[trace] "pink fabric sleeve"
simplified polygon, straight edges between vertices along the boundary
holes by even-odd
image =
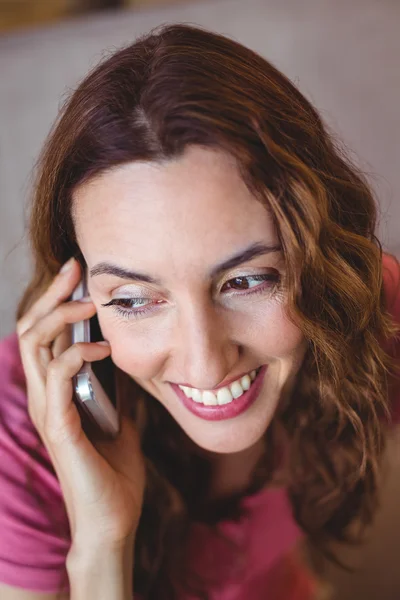
[[[65,561],[70,545],[69,525],[60,487],[49,457],[30,419],[27,408],[25,377],[20,359],[18,340],[15,333],[0,341],[0,581],[5,584],[33,591],[49,593],[69,590]]]

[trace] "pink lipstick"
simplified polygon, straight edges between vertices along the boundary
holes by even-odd
[[[185,407],[197,416],[203,419],[214,421],[228,419],[235,417],[242,413],[254,403],[258,397],[260,392],[266,371],[268,366],[264,365],[259,371],[256,377],[248,390],[243,393],[240,397],[227,404],[212,406],[207,406],[201,403],[195,401],[187,397],[177,384],[170,384]]]

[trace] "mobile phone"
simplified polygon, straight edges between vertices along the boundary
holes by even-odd
[[[73,382],[75,398],[75,403],[81,416],[83,429],[91,438],[102,439],[117,437],[120,427],[118,394],[116,387],[115,366],[109,356],[101,361],[85,362],[80,370],[73,378]],[[94,342],[103,340],[97,314],[90,319],[71,324],[72,343],[83,342]],[[71,300],[78,300],[88,294],[85,274],[71,296]]]

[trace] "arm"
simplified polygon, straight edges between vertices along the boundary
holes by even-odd
[[[68,329],[71,324],[88,319],[96,313],[94,302],[81,302],[69,299],[84,274],[77,261],[71,260],[68,270],[61,270],[45,292],[17,323],[17,332],[22,364],[26,378],[28,410],[33,424],[47,450],[59,482],[70,527],[71,546],[64,567],[68,572],[71,600],[124,600],[132,598],[133,542],[142,509],[146,472],[139,434],[130,415],[120,411],[120,427],[118,435],[106,440],[86,435],[74,398],[73,378],[85,363],[103,359],[111,353],[111,346],[88,342],[70,344]]]
[[[6,585],[0,583],[0,596],[1,600],[69,600],[70,598],[68,594],[64,594],[62,595],[55,593],[36,592],[22,589]]]

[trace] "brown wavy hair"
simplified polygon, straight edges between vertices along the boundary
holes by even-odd
[[[213,527],[221,518],[239,518],[242,498],[266,486],[276,472],[276,431],[278,419],[290,438],[288,493],[295,519],[309,543],[334,560],[332,542],[354,542],[372,521],[378,502],[379,478],[387,428],[390,423],[389,398],[399,382],[392,344],[400,329],[392,317],[383,284],[382,246],[375,235],[378,205],[363,173],[356,167],[310,103],[282,73],[261,56],[227,37],[187,24],[161,25],[131,44],[105,57],[69,95],[52,129],[38,161],[30,219],[30,236],[35,270],[17,309],[17,320],[46,289],[63,263],[72,255],[85,264],[76,240],[71,212],[74,191],[86,181],[121,164],[137,160],[159,162],[179,158],[189,145],[220,149],[231,153],[250,192],[269,209],[283,250],[286,267],[287,314],[309,343],[291,402],[275,416],[265,435],[265,453],[255,468],[252,483],[243,493],[210,504],[206,500],[211,474],[210,465],[161,404],[116,367],[118,386],[138,425],[147,466],[147,483],[143,512],[136,541],[134,589],[146,599],[173,598],[177,583],[207,599],[204,582],[183,565],[185,545],[192,522],[201,521]],[[356,533],[354,523],[361,525]]]

